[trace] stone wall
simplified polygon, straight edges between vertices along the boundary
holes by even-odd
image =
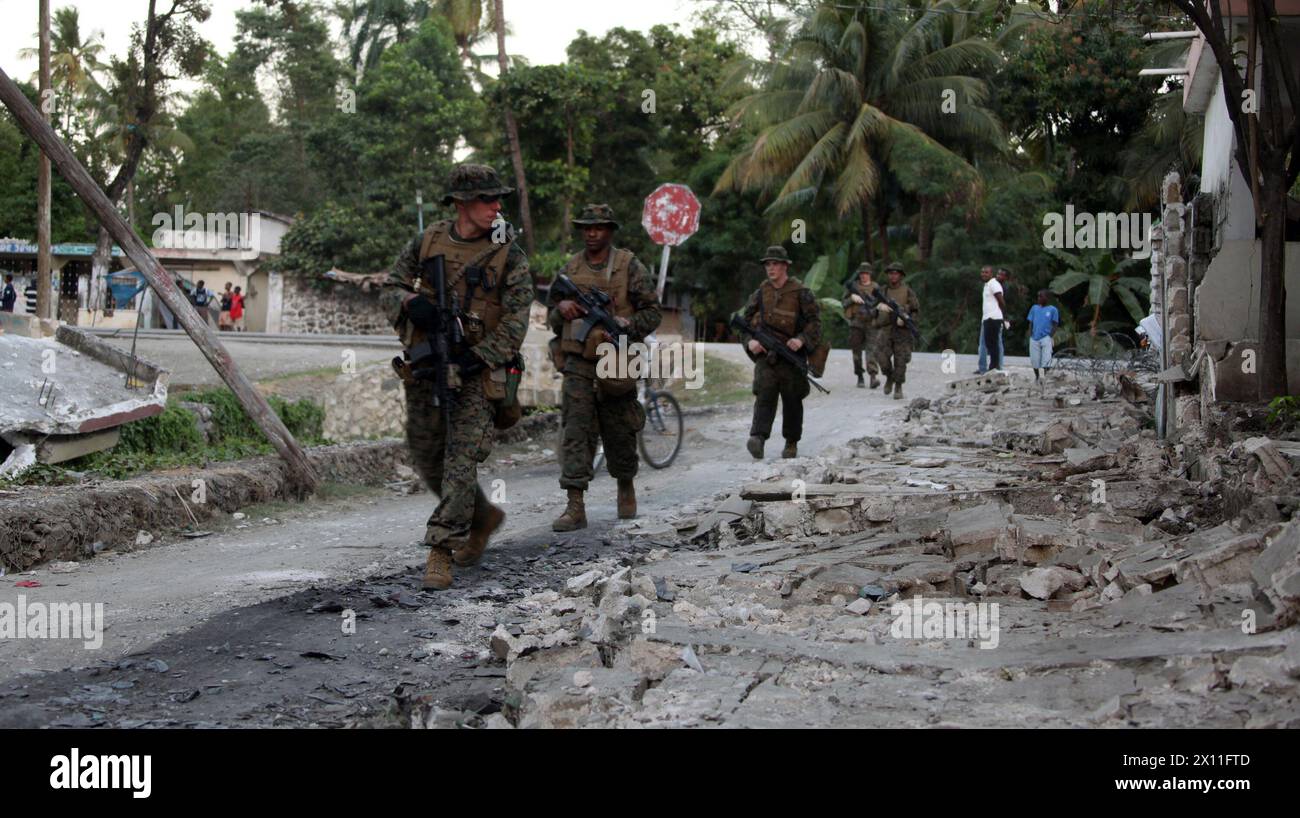
[[[280,331],[286,333],[383,335],[393,333],[391,324],[381,311],[379,304],[379,291],[375,289],[367,291],[349,284],[341,284],[322,279],[316,280],[285,276]]]
[[[404,394],[401,382],[388,363],[365,367],[354,373],[339,375],[324,395],[323,401],[325,412],[323,431],[325,438],[334,441],[346,441],[371,438],[404,437],[406,413]]]

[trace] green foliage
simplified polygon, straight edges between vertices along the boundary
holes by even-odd
[[[1292,428],[1300,426],[1300,396],[1280,396],[1271,400],[1269,404],[1269,412],[1265,421],[1271,425],[1276,423],[1285,428]]]

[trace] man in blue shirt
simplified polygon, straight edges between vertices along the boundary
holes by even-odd
[[[1048,304],[1050,293],[1046,288],[1037,293],[1037,302],[1028,313],[1027,319],[1031,325],[1030,362],[1034,371],[1036,382],[1040,380],[1040,369],[1046,370],[1050,367],[1052,356],[1052,334],[1061,321],[1056,307]]]

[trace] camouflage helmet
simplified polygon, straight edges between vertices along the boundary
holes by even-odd
[[[765,262],[769,261],[777,261],[789,264],[791,260],[784,246],[778,245],[768,247],[764,255],[759,261]]]
[[[885,268],[886,273],[897,271],[901,275],[905,275],[905,271],[902,263],[898,261],[892,261]]]
[[[483,196],[501,197],[513,193],[513,188],[504,185],[494,169],[485,165],[467,163],[455,166],[448,175],[447,190],[442,199],[442,205],[449,205],[454,200],[465,202]]]
[[[572,224],[576,227],[599,225],[607,225],[616,230],[620,228],[619,223],[615,220],[613,211],[611,206],[607,204],[586,204],[576,219],[572,219]]]
[[[859,276],[863,273],[867,273],[874,276],[875,271],[873,265],[868,262],[863,262],[858,267],[855,274]]]

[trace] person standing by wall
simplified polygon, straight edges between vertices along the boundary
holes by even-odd
[[[235,286],[231,298],[231,310],[230,312],[233,331],[240,332],[245,332],[244,307],[244,297],[240,286]]]
[[[17,296],[16,290],[13,285],[14,276],[10,273],[5,275],[3,289],[0,289],[0,312],[13,312]]]
[[[986,266],[979,271],[984,284],[982,299],[982,312],[981,333],[988,356],[989,369],[984,371],[1002,371],[1002,361],[1000,336],[1005,318],[1005,304],[1001,285],[994,276],[992,268]]]

